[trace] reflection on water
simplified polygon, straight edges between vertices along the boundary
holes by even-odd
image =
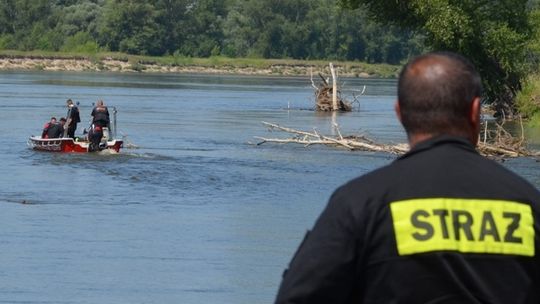
[[[260,121],[266,121],[297,129],[332,134],[332,116],[313,113],[313,91],[308,77],[291,78],[235,77],[231,76],[12,72],[0,74],[0,120],[2,167],[0,198],[2,230],[1,237],[0,301],[10,303],[272,303],[284,268],[306,230],[312,225],[333,190],[347,180],[391,162],[395,157],[387,154],[355,152],[318,146],[272,145],[253,146],[254,136],[279,137],[288,135],[268,132]],[[26,145],[27,136],[40,133],[44,122],[52,116],[64,116],[67,97],[79,101],[82,121],[78,130],[87,127],[93,102],[101,98],[118,109],[118,129],[139,149],[125,149],[118,155],[78,154],[55,154],[30,151]],[[394,116],[395,80],[347,79],[344,86],[351,90],[366,88],[357,111],[339,114],[334,118],[343,134],[364,135],[388,143],[405,142],[405,135]],[[540,187],[537,162],[529,159],[515,159],[503,163]]]

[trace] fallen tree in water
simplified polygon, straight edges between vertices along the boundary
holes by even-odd
[[[389,145],[377,143],[364,136],[342,136],[336,124],[335,126],[338,136],[334,137],[323,135],[315,130],[312,132],[302,131],[280,126],[276,124],[265,122],[261,122],[272,130],[277,130],[293,134],[295,135],[290,138],[274,138],[254,137],[261,140],[257,145],[260,145],[267,142],[280,143],[295,143],[307,146],[319,144],[343,147],[352,150],[356,150],[380,152],[387,152],[395,154],[400,154],[405,152],[409,149],[407,144]]]
[[[483,130],[480,134],[480,139],[476,149],[482,154],[486,156],[503,157],[540,157],[540,152],[536,151],[531,151],[527,149],[524,134],[523,124],[520,116],[520,126],[521,128],[519,137],[512,134],[504,128],[504,119],[502,124],[495,122],[483,121]],[[489,125],[494,125],[494,127],[489,127]]]
[[[337,136],[329,136],[321,134],[315,129],[311,132],[294,129],[267,122],[261,122],[271,130],[277,130],[294,135],[292,137],[284,138],[269,138],[256,136],[255,138],[260,140],[256,145],[261,145],[265,143],[291,143],[300,144],[305,146],[316,145],[324,145],[340,147],[351,150],[355,150],[377,152],[384,152],[399,155],[409,151],[409,145],[404,143],[394,144],[386,144],[378,143],[364,136],[343,136],[340,131],[338,125],[334,124]],[[540,157],[540,152],[526,149],[523,136],[519,140],[514,137],[500,125],[497,124],[497,129],[488,131],[487,124],[476,148],[482,155],[493,158],[528,157]]]
[[[313,74],[311,70],[311,80],[312,86],[315,90],[316,108],[317,111],[342,111],[347,112],[352,110],[352,106],[351,103],[344,99],[341,95],[341,91],[338,89],[337,76],[336,72],[332,63],[330,63],[329,66],[332,77],[332,85],[327,78],[326,80],[320,72],[319,76],[323,81],[317,85],[316,85],[313,79]]]

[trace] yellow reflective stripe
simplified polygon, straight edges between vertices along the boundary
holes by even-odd
[[[397,247],[399,255],[406,255],[436,251],[457,251],[465,253],[482,253],[529,256],[535,256],[535,240],[534,221],[531,207],[526,204],[511,201],[453,198],[425,198],[399,201],[390,204]]]

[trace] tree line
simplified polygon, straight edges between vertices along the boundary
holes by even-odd
[[[345,9],[334,0],[52,0],[0,0],[0,49],[88,52],[108,51],[157,56],[167,55],[205,57],[220,55],[234,57],[353,60],[375,63],[397,64],[422,51],[423,45],[422,36],[400,29],[396,26],[377,22],[363,9]]]
[[[105,51],[122,52],[136,55],[201,57],[220,56],[235,57],[343,60],[397,64],[403,63],[412,56],[430,50],[445,50],[458,52],[470,58],[480,71],[484,82],[486,102],[494,104],[500,114],[511,114],[515,110],[514,101],[528,75],[537,72],[540,52],[540,0],[493,0],[489,1],[467,0],[454,1],[446,0],[0,0],[0,49],[59,51],[88,53]]]

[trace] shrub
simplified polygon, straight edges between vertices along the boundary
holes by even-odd
[[[74,35],[67,38],[66,39],[62,47],[61,46],[61,51],[65,52],[86,53],[97,53],[99,50],[99,46],[96,41],[93,40],[89,33],[85,32],[79,32]]]
[[[516,99],[516,104],[519,111],[523,116],[527,118],[536,120],[536,118],[540,119],[540,74],[533,74],[525,80],[521,91],[517,94]]]

